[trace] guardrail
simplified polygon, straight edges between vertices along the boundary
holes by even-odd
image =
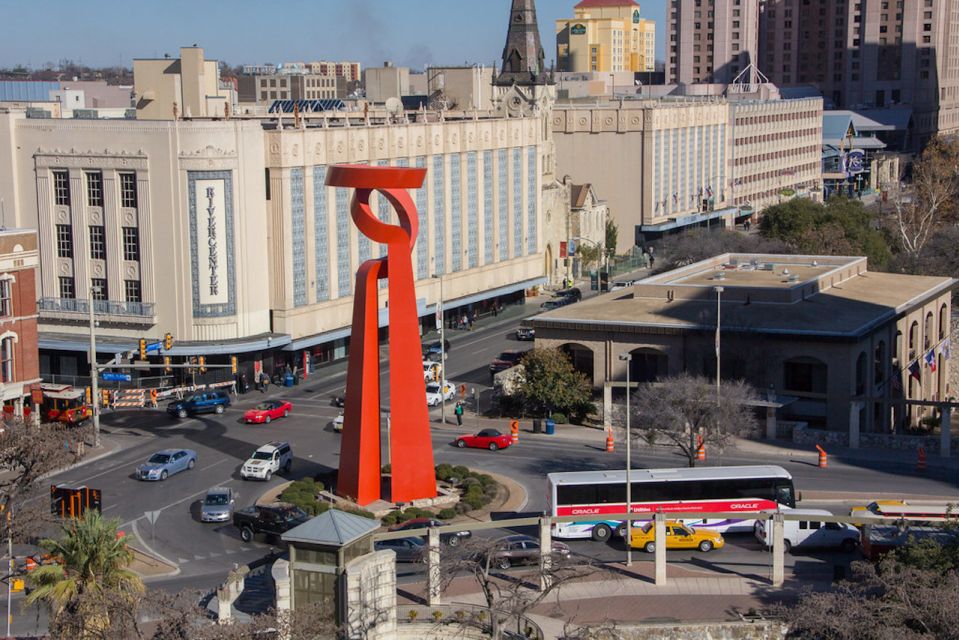
[[[102,300],[93,300],[93,309],[96,314],[111,316],[129,316],[141,318],[155,317],[155,303]],[[43,312],[89,314],[91,300],[87,299],[75,298],[63,298],[43,297],[38,300],[38,311]]]

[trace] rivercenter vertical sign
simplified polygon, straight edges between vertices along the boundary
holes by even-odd
[[[225,180],[196,180],[197,212],[196,228],[197,234],[197,253],[199,288],[200,304],[223,304],[228,302],[226,246],[225,235],[226,231]]]

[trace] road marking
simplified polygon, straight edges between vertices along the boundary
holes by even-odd
[[[207,488],[161,507],[155,510],[156,511],[161,512],[195,498],[206,493],[211,488],[222,486],[234,480],[232,476],[231,476],[220,482],[214,484]],[[134,527],[137,521],[145,518],[145,515],[141,515],[121,525],[122,526],[133,525]],[[221,461],[229,460],[225,458]]]
[[[199,469],[199,471],[205,471],[220,464],[229,460],[229,458],[224,458],[214,463],[203,468]]]

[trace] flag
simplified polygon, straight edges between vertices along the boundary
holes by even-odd
[[[951,353],[951,339],[947,337],[943,341],[940,347],[940,351],[942,354],[944,359],[950,359]]]
[[[903,391],[902,379],[901,378],[902,372],[900,368],[896,367],[893,373],[892,380],[892,390],[901,395]]]
[[[908,369],[910,376],[921,382],[921,367],[918,361],[913,361],[909,366]]]
[[[935,354],[935,349],[930,349],[924,358],[926,364],[930,369],[932,373],[935,373],[937,368]]]
[[[678,203],[678,193],[676,192],[674,192],[672,196],[673,200],[673,204],[675,207]]]
[[[706,194],[707,198],[712,198],[713,196],[713,192],[711,186],[712,185],[707,185],[706,188]]]

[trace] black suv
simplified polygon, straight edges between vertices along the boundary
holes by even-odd
[[[211,413],[222,414],[231,403],[230,396],[226,392],[215,390],[198,392],[182,400],[171,402],[167,407],[167,412],[179,418],[183,418],[200,413]]]
[[[254,505],[233,513],[233,524],[239,529],[241,539],[245,542],[250,542],[256,534],[263,534],[277,537],[310,519],[308,515],[295,506],[285,503],[276,503],[269,505],[262,506]]]
[[[446,522],[430,518],[421,517],[409,520],[401,524],[390,527],[388,531],[407,531],[421,529],[426,529],[430,527],[439,527],[446,526]],[[471,537],[472,533],[468,530],[464,530],[454,532],[440,533],[440,539],[441,543],[454,547],[458,546],[461,541]]]

